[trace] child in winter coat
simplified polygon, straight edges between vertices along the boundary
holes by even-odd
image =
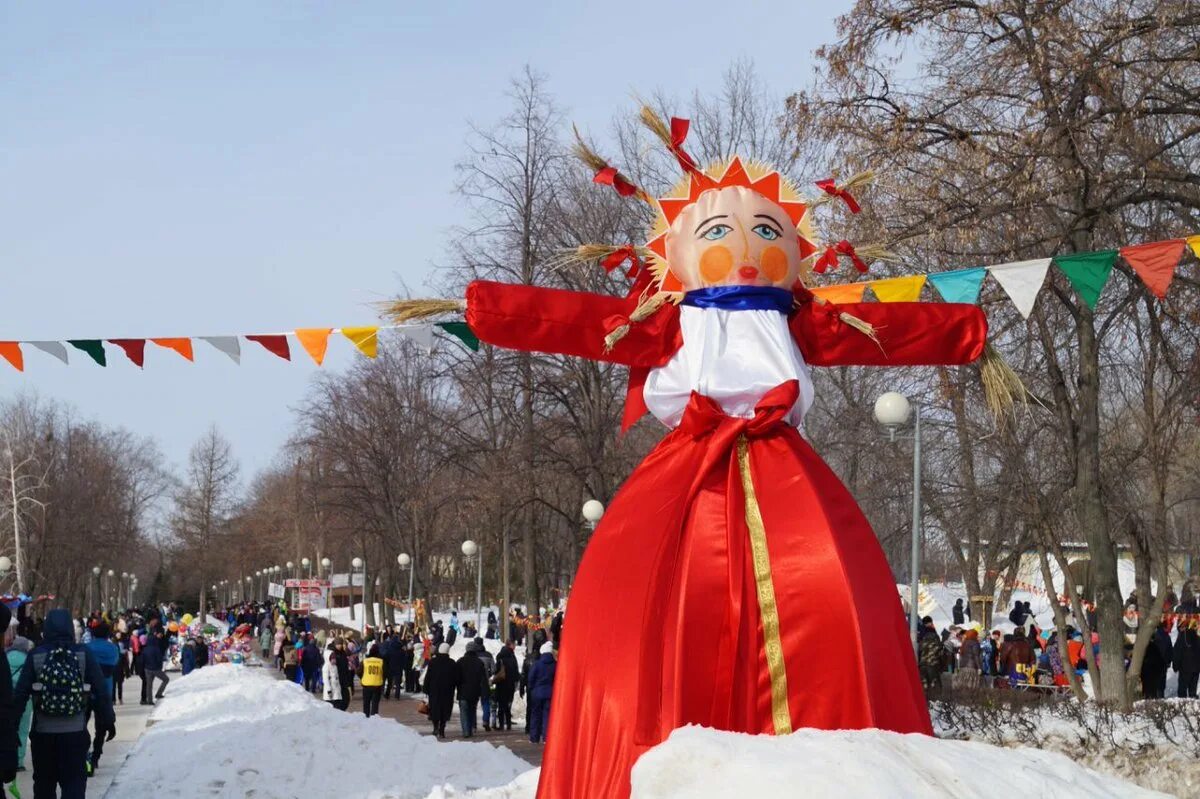
[[[344,701],[334,644],[330,642],[327,648],[324,665],[322,670],[323,694],[323,699],[328,702],[336,709],[343,710],[347,709]]]

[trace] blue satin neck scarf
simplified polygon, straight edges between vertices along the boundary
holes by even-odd
[[[704,308],[717,308],[725,310],[774,310],[784,314],[789,314],[793,306],[793,293],[785,289],[768,286],[743,286],[733,285],[711,287],[689,291],[683,296],[682,305]]]

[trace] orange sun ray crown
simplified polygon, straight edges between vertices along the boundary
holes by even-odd
[[[659,285],[659,292],[680,293],[683,287],[669,269],[666,256],[666,235],[670,226],[684,209],[697,201],[704,191],[736,186],[750,189],[778,204],[785,212],[796,229],[802,257],[807,261],[817,251],[808,213],[809,207],[789,180],[767,165],[755,162],[745,163],[737,156],[729,160],[715,163],[684,176],[667,195],[656,200],[657,212],[647,247],[651,252],[649,267]]]

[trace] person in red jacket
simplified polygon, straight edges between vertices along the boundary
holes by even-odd
[[[632,251],[636,278],[627,298],[481,281],[466,287],[465,321],[482,341],[512,349],[579,356],[631,367],[625,426],[649,410],[671,430],[613,497],[583,556],[570,597],[538,796],[553,799],[628,797],[631,767],[638,756],[687,723],[746,733],[785,734],[802,727],[931,733],[930,721],[894,579],[873,531],[848,491],[800,433],[814,396],[810,366],[965,364],[981,356],[987,325],[978,307],[957,304],[871,303],[832,305],[819,301],[801,283],[816,249],[807,237],[807,207],[780,173],[734,160],[706,169],[691,167],[673,195],[653,202],[659,216],[648,249]],[[406,316],[402,301],[394,318]]]

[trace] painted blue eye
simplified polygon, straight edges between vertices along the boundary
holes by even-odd
[[[703,238],[710,241],[715,241],[724,238],[732,229],[730,226],[722,224],[718,224],[709,229],[703,234]]]
[[[772,227],[764,223],[763,223],[753,227],[752,231],[762,238],[769,241],[773,241],[780,238],[780,233]]]

